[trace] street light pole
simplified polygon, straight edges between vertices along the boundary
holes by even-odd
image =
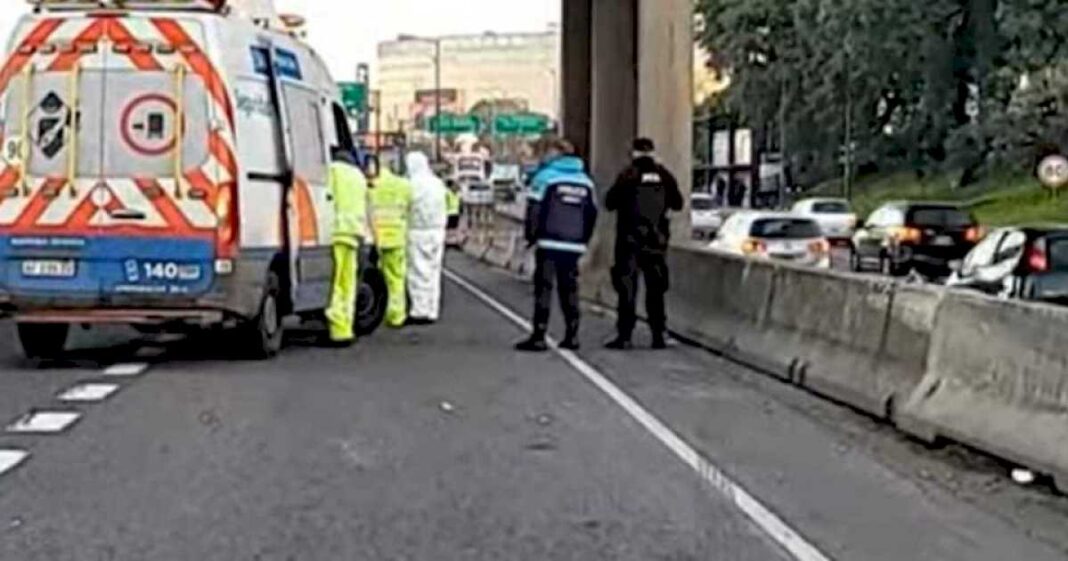
[[[442,119],[441,115],[442,105],[441,76],[441,61],[442,37],[437,37],[431,38],[405,34],[398,36],[398,40],[403,41],[415,41],[433,44],[434,48],[433,61],[434,66],[435,114],[434,118],[437,123],[435,130],[435,161],[439,164],[442,160]]]
[[[435,114],[437,122],[435,129],[435,161],[440,164],[442,160],[442,122],[441,111],[442,107],[441,88],[441,37],[433,39],[435,47],[434,61],[435,71]]]

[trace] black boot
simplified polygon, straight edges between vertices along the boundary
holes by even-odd
[[[548,346],[543,332],[535,332],[527,339],[520,342],[515,345],[515,350],[522,352],[531,352],[538,353],[548,351]]]
[[[604,345],[606,349],[622,351],[633,349],[633,345],[630,338],[621,335],[608,342]]]
[[[668,348],[668,345],[665,336],[663,332],[654,332],[652,339],[652,349],[657,350],[663,350]]]
[[[581,345],[580,344],[578,335],[579,331],[577,323],[568,326],[565,338],[559,345],[560,349],[575,351],[579,350]]]

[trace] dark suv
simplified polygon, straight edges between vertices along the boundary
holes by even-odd
[[[851,267],[855,272],[873,268],[889,276],[902,276],[914,271],[928,277],[944,277],[950,274],[950,264],[964,258],[984,235],[982,229],[969,212],[954,204],[923,202],[895,202],[883,205],[870,215],[867,221],[857,229],[852,241]]]

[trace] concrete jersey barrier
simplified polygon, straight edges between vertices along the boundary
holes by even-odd
[[[921,380],[934,312],[940,297],[937,291],[902,287],[883,279],[857,277],[754,261],[687,248],[672,248],[670,258],[675,282],[668,299],[672,328],[728,356],[760,368],[780,378],[881,417],[888,417],[891,403],[903,401]]]
[[[673,286],[667,297],[670,327],[674,332],[774,376],[895,423],[901,429],[930,442],[941,435],[1052,476],[1062,490],[1068,485],[1068,308],[1004,301],[938,287],[909,285],[886,279],[809,269],[712,253],[698,246],[672,247],[668,256]],[[476,254],[511,251],[512,259],[503,265],[515,269],[530,256],[512,236],[505,242],[491,234],[469,249]]]
[[[907,402],[901,404],[899,419],[902,428],[926,440],[941,436],[962,442],[1036,470],[1053,475],[1059,488],[1068,488],[1068,309],[1004,301],[968,294],[948,293],[940,306],[923,380]]]

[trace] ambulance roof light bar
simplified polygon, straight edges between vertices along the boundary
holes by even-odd
[[[302,15],[286,13],[288,14],[279,14],[278,18],[282,25],[284,31],[293,37],[299,39],[304,39],[307,37],[306,20]]]
[[[137,10],[202,11],[223,13],[228,10],[228,0],[27,0],[34,8],[34,12],[47,11],[91,11],[108,9],[119,10]]]

